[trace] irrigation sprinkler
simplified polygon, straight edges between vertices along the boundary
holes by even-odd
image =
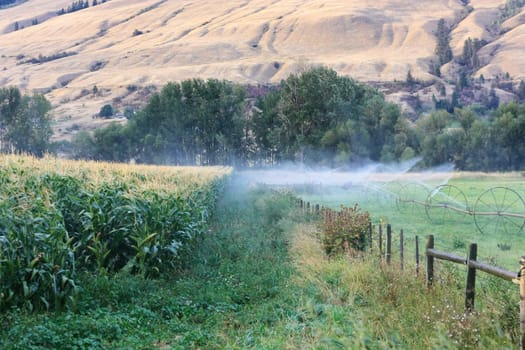
[[[387,209],[391,208],[397,197],[397,194],[394,194],[385,188],[382,184],[378,183],[369,183],[366,187],[366,192],[367,204],[369,205],[373,204],[380,209]]]
[[[508,235],[521,233],[525,224],[525,203],[522,197],[515,191],[506,187],[493,187],[481,194],[478,198],[473,212],[475,223],[479,231],[484,234],[492,234],[495,232],[500,232]]]
[[[415,212],[423,216],[426,204],[426,200],[428,195],[428,191],[426,187],[419,183],[409,183],[400,188],[396,202],[396,206],[401,213]]]
[[[427,216],[432,223],[441,224],[453,220],[463,219],[467,214],[471,214],[465,194],[458,187],[451,185],[440,185],[433,189],[429,194],[426,201],[425,209]]]
[[[474,217],[475,224],[480,233],[489,235],[496,234],[505,234],[508,240],[509,235],[521,233],[525,226],[525,202],[520,194],[514,190],[506,187],[494,187],[487,190],[479,196],[474,207],[470,208],[464,192],[452,185],[441,185],[428,192],[425,186],[419,183],[408,183],[400,189],[396,201],[397,208],[401,213],[417,212],[418,208],[424,208],[427,216],[432,223],[440,224],[445,222],[470,216]],[[428,193],[426,200],[421,198]]]

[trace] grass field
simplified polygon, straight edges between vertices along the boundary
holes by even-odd
[[[391,224],[394,231],[404,230],[408,245],[412,245],[414,236],[418,235],[424,244],[426,235],[435,235],[437,249],[465,253],[469,243],[478,243],[478,258],[483,261],[491,261],[511,270],[518,270],[520,257],[525,254],[525,233],[522,229],[524,218],[506,217],[494,215],[474,215],[442,207],[444,203],[449,206],[467,211],[481,213],[500,211],[525,215],[525,206],[522,200],[525,196],[525,179],[521,173],[425,173],[391,176],[387,174],[372,175],[371,182],[359,182],[340,187],[325,185],[306,185],[299,189],[299,195],[307,201],[334,208],[341,204],[348,205],[358,203],[363,210],[369,211],[375,224]],[[447,185],[438,192],[429,197],[433,190],[442,185]],[[424,203],[429,199],[435,206],[425,207]]]

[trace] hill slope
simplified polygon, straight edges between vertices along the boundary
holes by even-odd
[[[57,11],[72,5],[72,0],[29,0],[18,5],[0,10],[0,86],[16,85],[23,89],[43,91],[56,107],[55,114],[59,126],[71,129],[72,124],[87,120],[93,128],[103,121],[90,119],[105,102],[121,106],[139,104],[143,95],[169,81],[196,77],[225,79],[252,84],[277,82],[292,73],[311,65],[323,64],[363,81],[383,81],[404,80],[409,69],[416,78],[426,80],[435,78],[428,73],[435,56],[436,39],[433,33],[440,18],[455,26],[451,34],[451,44],[455,54],[460,54],[465,39],[469,37],[483,39],[488,43],[480,52],[483,66],[477,74],[482,73],[488,78],[508,71],[514,79],[525,79],[525,61],[517,52],[525,40],[525,15],[519,13],[501,24],[493,25],[501,17],[499,8],[505,1],[472,0],[467,6],[462,1],[442,0],[422,0],[415,3],[404,0],[380,0],[372,3],[360,0],[345,3],[333,0],[266,0],[222,1],[112,0],[78,11],[57,16]],[[60,127],[59,135],[67,132]]]

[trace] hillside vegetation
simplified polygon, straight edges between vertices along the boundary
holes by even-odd
[[[418,80],[443,80],[449,95],[458,76],[458,63],[454,60],[440,67],[441,78],[437,76],[436,32],[439,19],[444,20],[450,33],[450,46],[455,58],[461,57],[466,39],[477,39],[484,44],[478,49],[479,64],[468,73],[477,78],[494,79],[508,75],[515,84],[524,78],[525,64],[518,49],[523,45],[524,17],[520,11],[521,1],[430,1],[409,2],[398,0],[369,2],[362,0],[343,4],[339,1],[329,0],[273,1],[258,0],[215,2],[164,1],[152,0],[131,1],[117,0],[90,2],[88,7],[69,12],[74,2],[70,0],[30,0],[0,10],[0,38],[2,45],[0,60],[0,85],[45,92],[55,108],[57,138],[66,137],[78,127],[92,129],[107,121],[91,119],[105,103],[112,103],[123,112],[126,107],[137,108],[152,91],[168,82],[194,78],[214,78],[253,84],[275,83],[309,66],[322,64],[361,81],[378,82],[404,81],[408,71]],[[438,86],[418,92],[428,100],[439,92]],[[405,95],[392,92],[391,97],[400,102]],[[509,99],[508,92],[497,90],[500,97]]]

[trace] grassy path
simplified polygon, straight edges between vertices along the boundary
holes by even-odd
[[[110,347],[120,349],[198,349],[261,348],[261,340],[268,337],[267,332],[289,312],[289,283],[293,271],[288,252],[289,241],[280,223],[292,206],[291,198],[262,191],[240,192],[230,188],[221,202],[208,232],[197,245],[185,268],[174,279],[158,280],[144,280],[138,277],[122,274],[114,276],[100,275],[85,275],[81,282],[83,289],[74,311],[57,314],[26,314],[20,309],[0,316],[0,349],[104,349]],[[280,348],[280,341],[276,341],[274,348]]]

